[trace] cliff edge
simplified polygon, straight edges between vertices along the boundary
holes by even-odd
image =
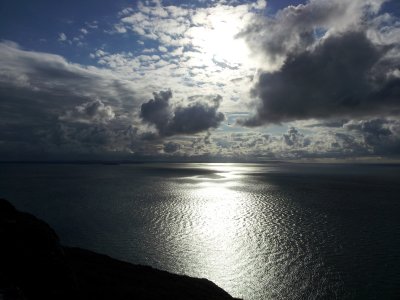
[[[98,300],[107,299],[119,300],[138,299],[158,299],[191,300],[204,299],[215,300],[234,299],[229,294],[207,279],[202,279],[174,274],[147,266],[136,265],[116,260],[108,256],[95,253],[84,249],[64,247],[60,244],[58,237],[49,225],[30,214],[17,211],[11,204],[4,199],[0,199],[0,300],[37,300],[58,299],[62,300],[81,299],[94,299]]]

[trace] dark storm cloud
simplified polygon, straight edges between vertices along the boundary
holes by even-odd
[[[340,34],[332,35],[321,41],[315,48],[299,53],[289,55],[285,63],[279,71],[272,73],[262,73],[252,93],[261,100],[255,116],[243,122],[246,126],[256,126],[268,123],[276,123],[314,118],[351,117],[359,117],[380,114],[394,114],[400,112],[400,78],[395,76],[389,76],[392,66],[400,65],[398,61],[388,62],[389,58],[384,58],[391,47],[378,46],[366,37],[365,32],[347,32]]]
[[[172,106],[170,102],[172,95],[172,91],[162,91],[158,93],[154,92],[154,98],[145,103],[142,104],[140,115],[144,121],[155,126],[160,136],[170,136],[180,134],[193,134],[208,130],[208,129],[218,127],[221,122],[225,119],[224,114],[218,111],[221,100],[221,96],[217,96],[212,99],[211,103],[204,101],[191,103],[187,106]]]

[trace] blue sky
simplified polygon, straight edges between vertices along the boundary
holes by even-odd
[[[144,157],[180,159],[202,158],[242,160],[285,159],[339,159],[348,158],[397,159],[400,152],[399,95],[400,36],[399,5],[397,1],[374,0],[246,1],[82,1],[3,1],[0,5],[0,118],[0,152],[4,159],[72,159],[83,157],[138,159]]]
[[[118,13],[128,7],[136,8],[138,1],[125,1],[121,0],[111,1],[104,0],[70,1],[59,1],[43,0],[35,1],[18,0],[0,3],[1,18],[0,23],[0,35],[2,39],[14,41],[28,49],[60,54],[70,60],[87,64],[92,62],[88,59],[90,51],[94,48],[98,48],[105,44],[116,51],[130,51],[136,46],[129,37],[124,39],[105,34],[103,30],[109,30],[118,19]],[[87,45],[79,50],[60,44],[57,39],[61,31],[72,38],[82,34],[81,28],[88,30],[89,34],[86,38]],[[297,5],[305,1],[287,1],[275,0],[268,2],[268,9],[266,13],[273,13],[289,5]],[[207,2],[185,1],[164,1],[163,5],[207,6]]]
[[[124,7],[128,5],[127,1],[47,1],[42,0],[38,1],[13,1],[3,2],[0,4],[2,17],[0,21],[0,33],[3,39],[12,40],[31,50],[42,51],[60,54],[71,60],[88,61],[80,51],[74,51],[75,49],[68,48],[58,42],[59,33],[63,32],[70,36],[75,36],[79,34],[81,28],[86,28],[91,25],[94,26],[93,22],[101,21],[103,27],[110,23],[114,22],[119,11]],[[97,47],[104,43],[101,39],[105,37],[97,32],[92,36],[88,37],[90,47]]]

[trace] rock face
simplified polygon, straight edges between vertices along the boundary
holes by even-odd
[[[62,247],[56,234],[46,223],[29,214],[17,211],[7,200],[0,199],[0,299],[15,300],[58,299],[62,300],[81,299],[111,299],[115,300],[124,299],[186,299],[233,299],[230,295],[210,281],[191,277],[173,274],[146,266],[135,265],[113,259],[107,256],[77,248]]]

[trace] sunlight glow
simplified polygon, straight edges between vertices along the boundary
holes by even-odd
[[[191,270],[193,276],[205,276],[214,280],[217,284],[229,287],[239,297],[245,292],[233,284],[232,279],[243,272],[245,265],[250,260],[242,259],[247,256],[246,250],[254,246],[254,234],[245,230],[253,220],[251,216],[251,200],[243,190],[247,175],[255,167],[250,164],[208,163],[190,164],[190,169],[199,169],[198,175],[187,177],[182,177],[185,193],[183,198],[188,199],[191,214],[187,218],[187,225],[190,229],[186,239],[186,249],[190,249],[194,261],[199,262],[196,266],[195,271]]]
[[[230,243],[227,233],[235,229],[235,218],[240,205],[238,201],[238,193],[231,190],[223,186],[209,186],[198,190],[197,193],[199,197],[206,197],[209,199],[203,206],[201,210],[201,214],[205,221],[208,234],[212,233],[212,235],[217,236],[221,246]]]
[[[252,62],[250,58],[250,50],[244,40],[236,37],[236,36],[241,30],[244,22],[235,14],[221,13],[207,16],[208,22],[207,26],[196,27],[192,27],[189,33],[192,39],[193,48],[201,54],[197,57],[204,64],[208,66],[216,65],[225,68],[237,68],[241,66],[251,68],[252,66]]]
[[[202,249],[204,255],[201,256],[202,265],[207,267],[201,268],[201,274],[205,274],[209,278],[213,278],[217,283],[229,285],[230,276],[234,276],[240,273],[242,267],[234,259],[241,254],[240,250],[245,242],[242,235],[240,234],[247,216],[246,205],[246,201],[243,201],[243,194],[236,189],[241,185],[241,176],[239,168],[229,164],[207,164],[199,168],[215,171],[215,177],[194,177],[189,197],[196,208],[196,216],[191,236],[192,240],[192,248],[198,249]],[[213,266],[212,269],[206,266]]]
[[[220,241],[225,239],[227,237],[227,233],[234,229],[237,221],[237,215],[242,203],[240,200],[240,193],[233,188],[240,186],[240,171],[243,171],[243,168],[238,168],[229,164],[206,164],[207,168],[215,171],[216,178],[204,178],[194,177],[193,179],[197,182],[196,187],[193,191],[193,196],[198,199],[202,200],[199,213],[207,226],[203,227],[208,229],[204,234],[217,236]]]

